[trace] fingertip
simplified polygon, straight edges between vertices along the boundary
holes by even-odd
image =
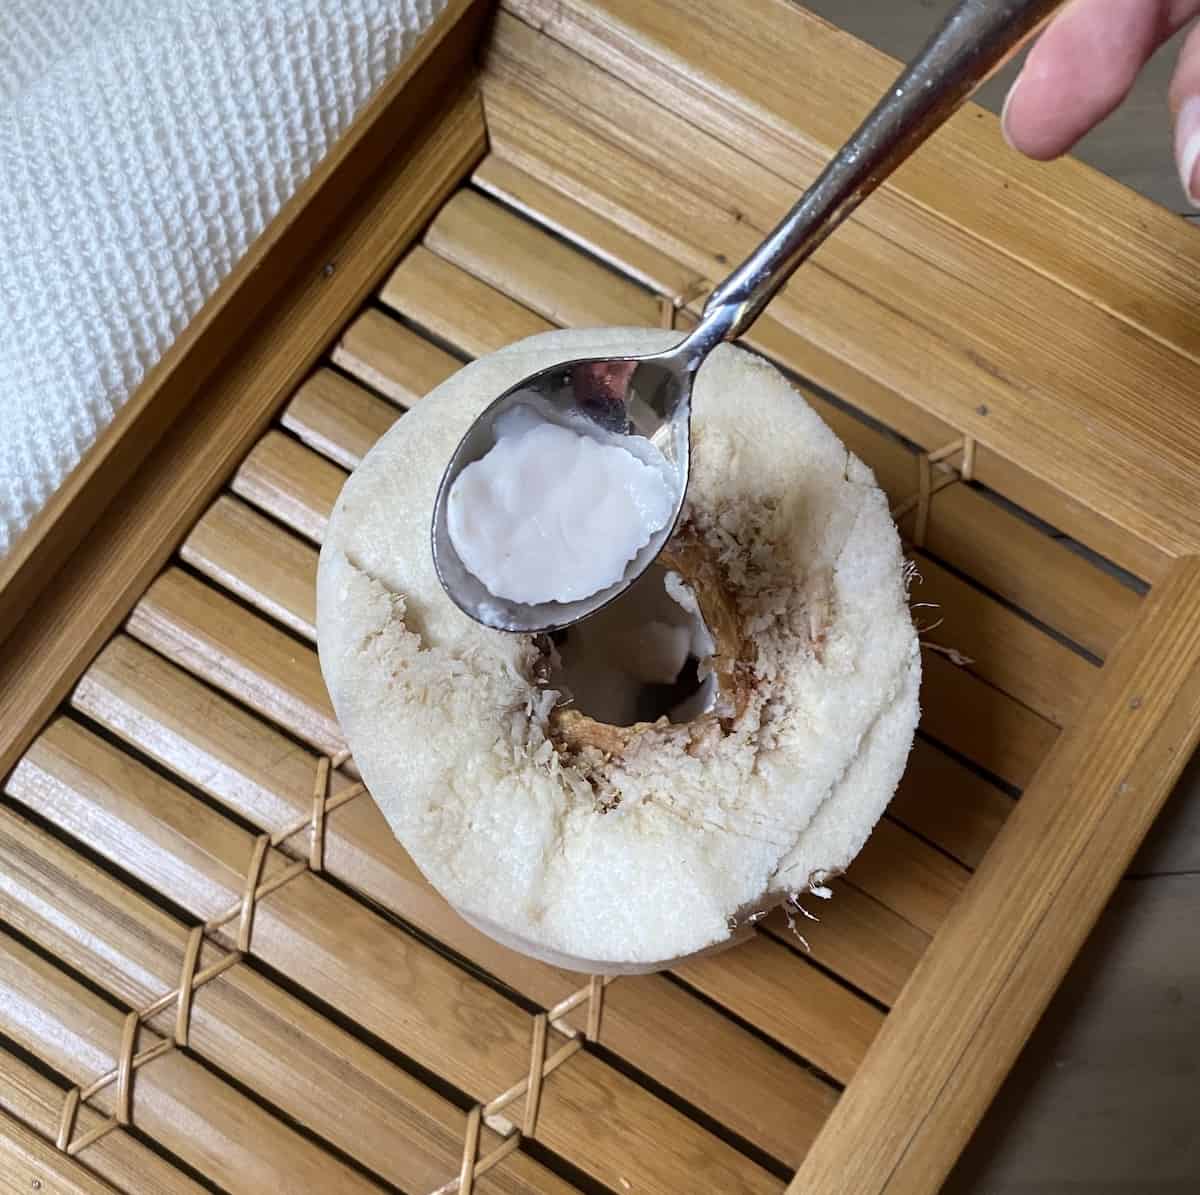
[[[1000,125],[1002,134],[1009,147],[1020,152],[1020,147],[1014,137],[1010,124],[1010,110],[1014,95],[1021,85],[1022,76],[1020,72],[1009,88],[1005,96],[1000,116]]]
[[[1034,160],[1048,161],[1060,156],[1070,148],[1078,136],[1077,125],[1064,119],[1059,105],[1047,101],[1046,92],[1054,87],[1055,80],[1048,81],[1038,74],[1023,70],[1008,90],[1001,113],[1001,130],[1007,144],[1016,151]]]
[[[1188,200],[1194,208],[1200,205],[1200,96],[1191,96],[1181,101],[1176,118],[1174,149],[1182,186]]]

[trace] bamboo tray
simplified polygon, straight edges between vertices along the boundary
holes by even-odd
[[[774,915],[744,947],[661,976],[591,982],[509,953],[462,924],[425,885],[356,781],[318,672],[312,636],[316,551],[338,487],[375,438],[463,360],[552,325],[687,324],[727,265],[757,240],[886,83],[894,65],[783,0],[697,7],[680,0],[507,0],[500,11],[458,0],[145,386],[9,561],[0,598],[0,914],[0,1190],[73,1192],[792,1192],[865,1194],[936,1191],[977,1123],[1192,750],[1200,727],[1199,390],[1200,241],[1179,221],[1072,162],[1034,168],[1004,150],[993,118],[967,110],[830,242],[758,324],[750,344],[788,370],[890,494],[939,625],[927,635],[923,730],[898,799],[804,944]]]

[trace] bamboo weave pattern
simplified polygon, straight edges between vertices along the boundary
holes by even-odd
[[[132,1075],[137,1069],[187,1043],[194,992],[242,961],[249,951],[256,903],[305,871],[321,872],[324,861],[324,836],[327,814],[366,791],[360,782],[331,797],[330,782],[333,771],[350,757],[347,750],[332,758],[322,756],[317,765],[311,812],[271,834],[261,834],[255,841],[242,898],[223,912],[191,930],[184,953],[179,984],[143,1009],[129,1012],[124,1023],[116,1066],[85,1087],[75,1086],[66,1094],[59,1121],[57,1147],[72,1157],[116,1128],[130,1125],[132,1118]],[[311,831],[308,859],[297,860],[264,882],[261,877],[268,850],[307,829]],[[115,1082],[117,1088],[115,1113],[79,1137],[73,1137],[78,1111],[82,1104]],[[236,948],[200,971],[196,970],[205,937],[237,918]],[[173,1005],[177,1008],[173,1035],[137,1052],[136,1045],[139,1027]]]

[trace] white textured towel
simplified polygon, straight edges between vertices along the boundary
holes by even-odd
[[[405,58],[446,0],[0,0],[0,556],[81,458],[116,412],[389,73]]]

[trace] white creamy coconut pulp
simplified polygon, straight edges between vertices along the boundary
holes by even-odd
[[[450,539],[461,561],[493,595],[521,603],[569,602],[591,596],[620,580],[629,561],[667,524],[674,510],[676,481],[666,460],[647,439],[607,435],[588,422],[555,416],[527,401],[508,409],[494,421],[495,447],[460,473],[448,495],[447,523]]]
[[[430,556],[429,525],[441,471],[469,424],[491,399],[537,369],[579,357],[651,352],[667,347],[678,335],[639,328],[535,336],[467,366],[419,403],[371,451],[343,489],[326,534],[318,580],[318,635],[322,667],[347,740],[373,796],[424,874],[463,916],[504,943],[560,966],[607,972],[652,970],[737,940],[757,912],[823,885],[855,856],[897,787],[917,721],[920,666],[898,536],[875,480],[773,367],[730,345],[717,349],[697,376],[693,410],[692,477],[680,525],[660,560],[623,598],[553,641],[487,630],[460,613],[441,590]],[[461,558],[494,594],[518,601],[568,600],[605,589],[671,514],[669,479],[653,462],[573,429],[518,416],[464,481],[450,529]],[[600,507],[583,546],[576,532]]]

